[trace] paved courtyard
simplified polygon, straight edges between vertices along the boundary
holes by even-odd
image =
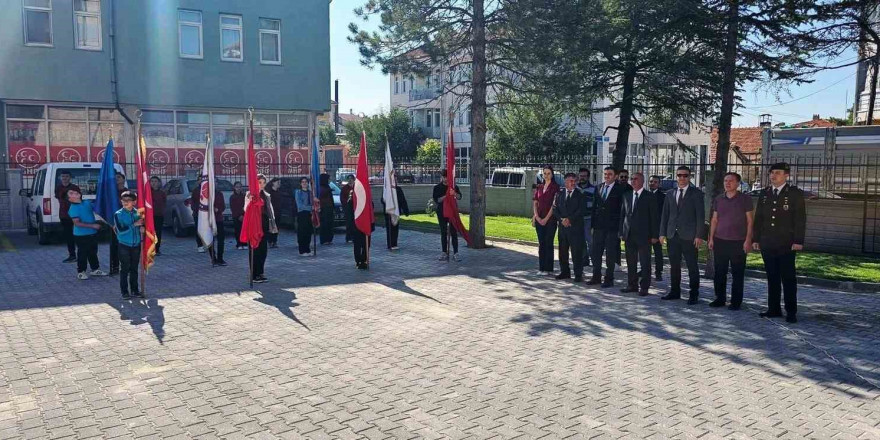
[[[644,298],[538,277],[535,248],[499,244],[491,250],[462,250],[463,263],[438,263],[439,236],[402,231],[402,250],[392,254],[384,249],[384,232],[377,229],[371,272],[355,271],[350,247],[340,242],[320,249],[317,258],[297,256],[293,231],[282,231],[279,249],[270,249],[266,273],[271,282],[249,290],[246,282],[247,252],[227,248],[228,268],[210,268],[207,255],[195,253],[193,239],[166,238],[164,252],[148,279],[149,300],[121,302],[116,277],[76,281],[74,265],[59,263],[66,253],[61,245],[41,247],[21,232],[0,236],[0,438],[525,438],[803,438],[880,439],[880,391],[870,384],[880,384],[880,295],[825,291],[801,286],[801,322],[787,329],[784,321],[760,319],[756,312],[763,307],[765,283],[748,279],[745,308],[740,313],[708,308],[711,289],[704,279],[702,304],[690,307],[682,301],[658,301],[665,281]],[[107,269],[107,243],[100,244],[102,268]]]

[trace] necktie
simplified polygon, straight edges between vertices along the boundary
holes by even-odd
[[[602,198],[604,200],[608,199],[607,198],[609,186],[607,184],[603,187]]]
[[[778,197],[778,193],[780,191],[776,188],[774,188],[774,197]]]
[[[637,203],[637,201],[639,197],[639,193],[634,193],[632,208],[633,212],[635,211]]]
[[[572,192],[573,191],[567,190],[566,200],[569,200],[571,196]]]
[[[680,188],[679,191],[679,196],[677,202],[677,207],[680,208],[681,208],[683,201],[684,188]]]

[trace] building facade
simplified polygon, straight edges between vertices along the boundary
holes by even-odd
[[[113,135],[120,163],[133,161],[136,136],[136,121],[139,115],[148,149],[148,162],[161,174],[174,174],[169,164],[197,166],[203,159],[208,133],[222,172],[241,174],[244,164],[248,108],[255,109],[255,141],[259,163],[287,164],[298,169],[307,164],[309,139],[314,133],[317,115],[329,110],[330,80],[329,51],[329,5],[327,0],[300,0],[294,5],[284,0],[241,1],[229,0],[0,0],[0,62],[4,66],[0,82],[0,164],[10,179],[19,174],[26,175],[49,161],[100,161],[106,141]]]
[[[457,160],[463,164],[467,163],[471,145],[471,116],[469,100],[448,90],[447,84],[458,84],[469,79],[469,64],[464,63],[452,69],[438,65],[430,76],[417,77],[394,74],[390,75],[390,107],[404,109],[410,114],[413,128],[420,128],[427,137],[440,139],[445,146],[451,125],[455,143]],[[630,131],[627,164],[705,164],[708,158],[708,149],[710,133],[707,127],[683,123],[671,129],[647,129],[644,133],[634,126]],[[583,155],[596,155],[598,163],[610,163],[615,148],[619,115],[617,111],[599,111],[588,117],[578,118],[570,121],[577,132],[593,139],[595,144],[592,151],[584,151]],[[596,109],[608,106],[610,102],[595,102]],[[491,103],[495,95],[490,89],[487,100]]]

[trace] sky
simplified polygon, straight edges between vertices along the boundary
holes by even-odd
[[[824,118],[830,116],[843,117],[846,106],[852,107],[855,88],[855,65],[841,69],[821,72],[814,77],[812,83],[795,86],[779,92],[754,84],[747,84],[742,95],[744,107],[738,110],[739,116],[734,117],[733,127],[758,126],[759,114],[770,113],[774,124],[781,122],[789,124],[810,120],[815,113]],[[368,115],[375,114],[389,107],[390,97],[389,80],[378,67],[371,69],[361,65],[357,46],[347,41],[349,23],[355,22],[367,29],[373,28],[372,20],[364,26],[352,10],[364,4],[366,0],[334,0],[330,3],[331,65],[331,80],[339,80],[341,112],[363,113]]]

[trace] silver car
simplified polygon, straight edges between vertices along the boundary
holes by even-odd
[[[167,181],[163,188],[167,196],[166,209],[164,216],[165,226],[170,226],[177,237],[184,237],[191,233],[195,224],[192,214],[192,207],[191,193],[198,183],[195,179],[174,179]],[[224,212],[224,223],[232,223],[232,218],[229,200],[233,191],[233,184],[227,180],[217,178],[217,189],[222,193],[226,208]]]

